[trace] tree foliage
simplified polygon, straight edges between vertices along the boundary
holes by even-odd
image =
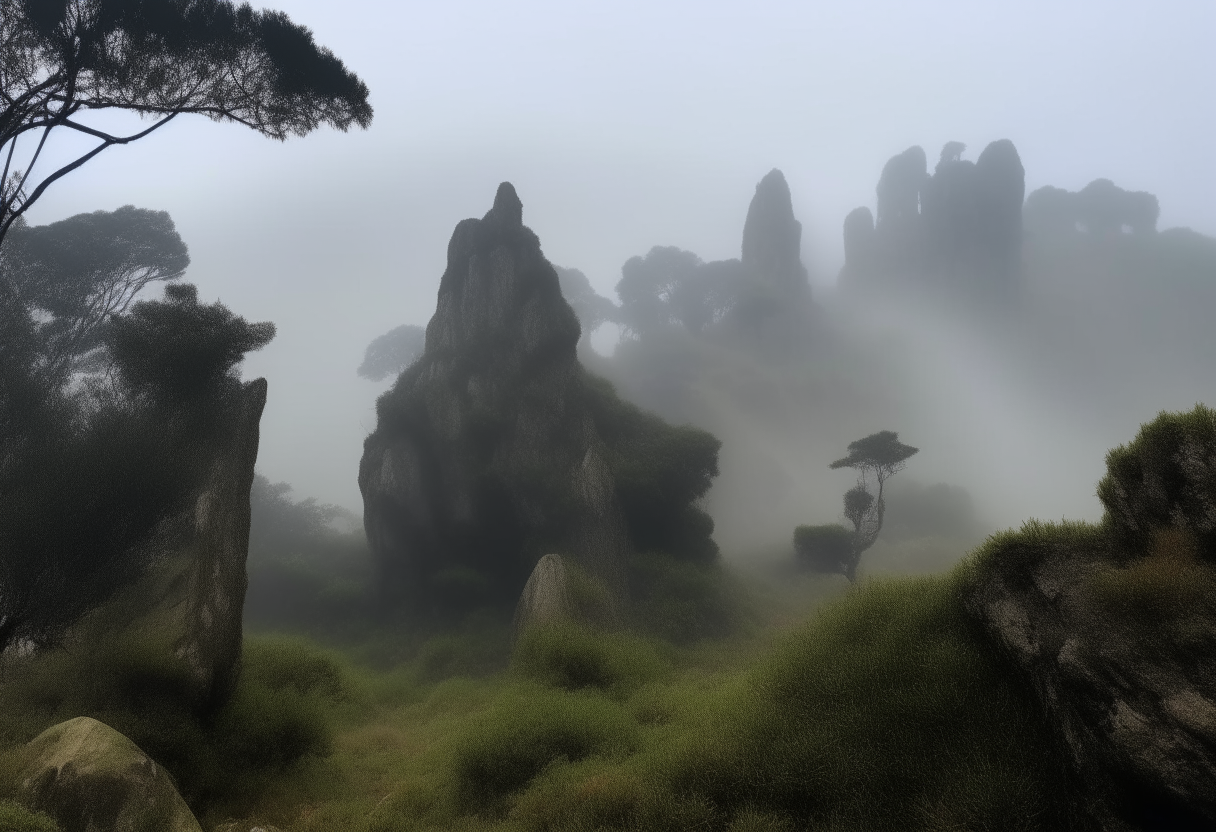
[[[324,123],[345,131],[353,124],[366,128],[373,118],[366,85],[327,49],[316,45],[309,30],[292,22],[285,14],[222,0],[0,0],[0,221],[0,243],[14,223],[54,182],[111,146],[138,141],[184,112],[239,123],[277,140],[305,135]],[[46,174],[33,175],[49,134],[58,127],[97,140],[97,145],[74,160]],[[91,122],[89,116],[104,110],[125,110],[153,120],[150,127],[121,136]]]
[[[260,349],[274,337],[276,327],[270,322],[250,323],[218,303],[207,305],[198,303],[197,288],[191,284],[173,284],[166,287],[164,301],[143,301],[136,303],[128,315],[113,319],[108,338],[108,347],[124,381],[132,391],[175,404],[189,401],[221,390],[224,382],[234,380],[234,370],[246,353]]]
[[[125,206],[113,212],[101,211],[78,215],[44,226],[31,227],[22,222],[17,223],[0,253],[0,282],[5,286],[7,302],[16,313],[39,318],[32,340],[41,354],[40,371],[53,382],[61,382],[65,375],[81,368],[86,359],[100,347],[104,327],[113,316],[125,313],[136,295],[150,283],[181,278],[189,264],[188,250],[167,213]]]
[[[374,381],[380,381],[405,369],[422,353],[425,345],[425,329],[416,325],[407,324],[395,328],[371,341],[365,351],[363,361],[357,370],[358,376]]]
[[[167,215],[125,208],[113,214],[84,215],[41,229],[20,229],[0,259],[0,484],[0,652],[15,642],[52,645],[75,621],[141,575],[159,554],[158,537],[171,532],[164,524],[184,509],[206,474],[208,447],[231,393],[240,383],[234,372],[244,354],[265,344],[274,334],[273,324],[249,324],[218,304],[198,304],[195,286],[171,283],[163,301],[131,301],[149,281],[175,279],[186,266],[186,252]],[[103,371],[81,379],[77,358],[91,354]]]
[[[618,321],[618,307],[608,299],[597,293],[584,273],[577,269],[559,267],[555,266],[563,296],[573,309],[582,329],[582,340],[585,344],[593,332],[605,323]]]

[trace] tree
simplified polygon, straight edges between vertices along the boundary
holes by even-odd
[[[169,284],[164,301],[140,301],[106,328],[104,347],[112,370],[78,391],[40,390],[20,432],[1,437],[0,454],[0,654],[14,642],[53,645],[76,621],[142,575],[162,550],[154,536],[168,532],[163,521],[182,513],[208,473],[210,443],[223,422],[231,394],[242,385],[235,371],[245,352],[260,348],[274,336],[272,323],[249,324],[219,304],[199,304],[192,284]]]
[[[398,374],[412,363],[423,351],[425,344],[425,331],[421,326],[407,324],[397,327],[374,339],[366,348],[363,361],[357,370],[358,376],[374,381],[380,381],[391,375]]]
[[[886,480],[904,468],[907,459],[916,453],[919,449],[899,443],[897,433],[890,431],[880,431],[849,444],[847,456],[831,463],[831,469],[852,468],[858,471],[858,484],[844,495],[844,511],[846,519],[853,524],[852,547],[849,560],[844,566],[843,573],[851,582],[855,581],[857,566],[862,552],[872,546],[881,530],[885,508],[883,492]],[[872,476],[877,485],[877,496],[870,491],[867,480]]]
[[[311,32],[279,12],[235,5],[231,0],[0,0],[0,245],[19,217],[56,181],[112,146],[130,143],[147,136],[183,112],[244,125],[274,139],[305,135],[325,123],[344,131],[354,123],[366,129],[373,118],[366,85],[328,50],[315,44]],[[51,132],[59,128],[98,140],[96,146],[46,175],[33,175]],[[87,117],[106,110],[125,110],[153,120],[146,129],[123,135],[112,133]]]
[[[591,334],[603,324],[617,321],[617,307],[608,299],[597,293],[584,273],[577,269],[555,266],[563,296],[573,309],[579,321],[582,332],[580,341],[583,346],[588,346]]]
[[[0,256],[0,281],[8,290],[8,304],[39,320],[35,327],[42,374],[52,383],[61,383],[67,374],[81,368],[88,358],[96,358],[106,324],[112,317],[125,313],[136,295],[150,283],[180,279],[189,264],[188,250],[167,213],[125,206],[116,211],[81,214],[46,226],[30,227],[18,220]]]

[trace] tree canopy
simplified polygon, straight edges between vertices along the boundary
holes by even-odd
[[[353,124],[366,128],[373,118],[366,85],[327,49],[316,45],[311,32],[282,13],[224,0],[0,0],[0,244],[14,223],[53,183],[111,146],[138,141],[184,112],[242,124],[276,140],[305,135],[324,123],[345,131]],[[49,134],[58,127],[98,140],[92,149],[50,173],[33,175]],[[121,136],[89,122],[88,115],[107,110],[125,110],[153,120],[147,128]]]
[[[875,472],[880,483],[903,468],[906,460],[916,453],[919,449],[899,443],[897,432],[881,431],[848,444],[848,456],[830,463],[830,468],[835,469],[847,467],[857,469],[864,475],[869,472]]]
[[[425,329],[419,325],[406,324],[395,328],[371,341],[366,348],[363,361],[357,370],[358,376],[374,381],[380,381],[389,376],[398,374],[412,363],[423,351],[425,344]]]
[[[101,211],[79,215],[45,226],[29,227],[22,221],[14,225],[6,245],[0,251],[0,281],[7,289],[6,301],[16,309],[39,318],[36,337],[44,374],[53,378],[77,368],[81,360],[99,347],[104,327],[113,316],[125,313],[135,296],[151,282],[180,279],[189,264],[188,250],[167,213],[125,206],[113,212]]]

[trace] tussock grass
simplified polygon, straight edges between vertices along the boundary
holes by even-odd
[[[646,682],[661,676],[667,669],[656,643],[624,632],[597,632],[574,623],[533,629],[523,635],[514,650],[512,669],[518,674],[549,686],[571,691],[592,687],[620,698]]]
[[[422,830],[706,830],[773,832],[807,828],[845,830],[1081,830],[1063,768],[1027,694],[1009,680],[960,610],[959,589],[965,567],[946,577],[872,581],[835,599],[775,642],[767,631],[681,646],[629,633],[558,627],[525,635],[507,672],[471,673],[434,681],[419,666],[440,647],[418,650],[413,660],[390,670],[369,668],[303,640],[252,638],[231,727],[193,728],[187,744],[225,748],[225,765],[249,772],[248,785],[212,778],[210,797],[197,803],[205,829],[235,816],[292,832]],[[218,738],[269,730],[290,751],[262,756],[238,744],[223,746]],[[289,732],[271,728],[274,713],[301,714],[298,726],[321,725],[324,734],[292,748]],[[23,682],[26,713],[48,686]]]

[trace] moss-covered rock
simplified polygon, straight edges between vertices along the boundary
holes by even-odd
[[[80,717],[50,727],[26,746],[19,776],[22,802],[52,816],[65,832],[92,832],[97,829],[118,832],[201,832],[200,826],[178,792],[169,774],[123,735],[92,718]]]

